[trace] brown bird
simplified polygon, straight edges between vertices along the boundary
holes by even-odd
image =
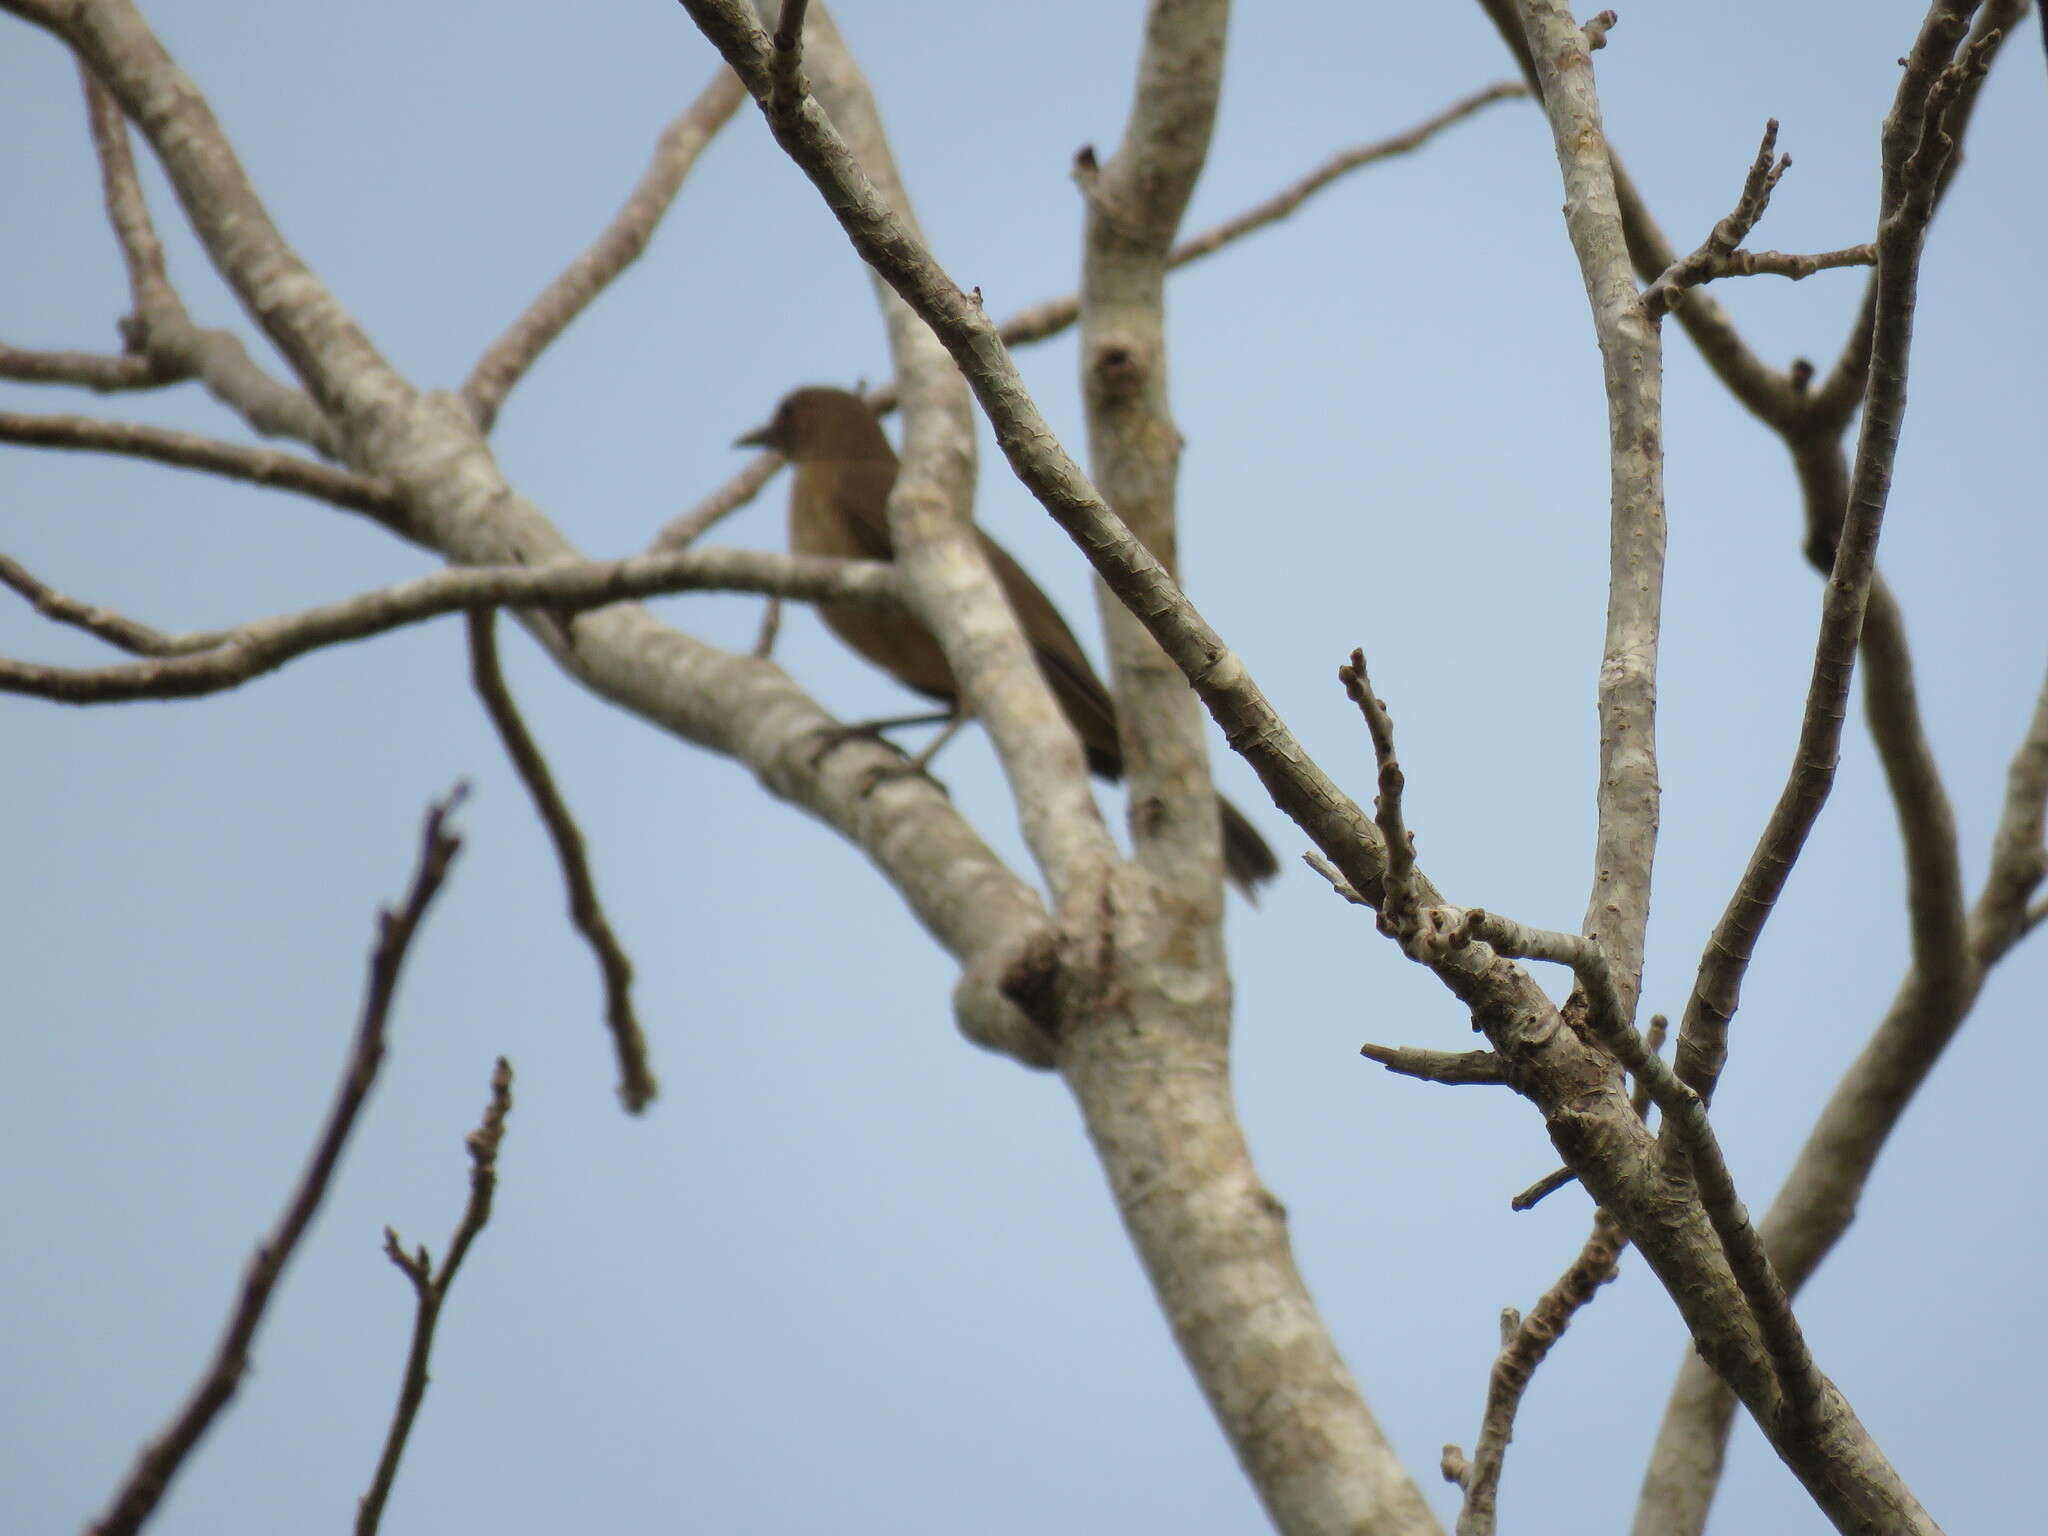
[[[898,459],[872,410],[859,396],[836,388],[806,387],[783,399],[770,423],[738,439],[736,446],[768,447],[786,455],[794,469],[789,526],[789,546],[799,554],[891,561],[895,552],[884,508],[898,471]],[[1111,782],[1121,778],[1124,767],[1113,700],[1055,606],[1007,552],[977,528],[982,551],[1016,615],[1053,695],[1081,741],[1090,771]],[[909,615],[852,605],[823,603],[817,609],[831,631],[852,650],[908,687],[958,711],[958,686],[939,645],[922,623]],[[1232,882],[1248,896],[1278,873],[1277,861],[1266,842],[1237,808],[1219,795],[1225,865]]]

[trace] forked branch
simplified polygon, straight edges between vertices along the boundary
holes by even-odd
[[[207,1370],[178,1416],[144,1451],[105,1514],[90,1527],[91,1536],[132,1536],[154,1511],[195,1446],[237,1390],[248,1369],[251,1347],[279,1278],[323,1200],[338,1161],[376,1077],[383,1056],[386,1025],[407,953],[462,841],[446,824],[466,791],[462,786],[430,808],[424,827],[420,854],[406,899],[398,909],[381,909],[360,1014],[349,1060],[308,1163],[284,1211],[251,1256],[242,1279],[239,1299]]]

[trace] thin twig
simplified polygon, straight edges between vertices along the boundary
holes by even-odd
[[[20,693],[78,705],[198,696],[238,686],[314,649],[345,643],[456,611],[489,606],[538,607],[573,612],[655,595],[705,589],[779,594],[796,599],[886,605],[899,601],[896,568],[888,562],[845,561],[738,550],[701,550],[600,562],[568,562],[542,567],[466,567],[449,569],[308,610],[251,621],[235,628],[185,636],[155,636],[159,651],[148,660],[100,668],[65,668],[0,658],[0,693]],[[93,609],[99,616],[97,634],[140,633],[148,627]],[[81,612],[87,606],[63,599]]]
[[[490,1082],[491,1097],[478,1128],[464,1138],[471,1163],[470,1194],[442,1265],[436,1271],[424,1244],[408,1254],[392,1228],[385,1228],[385,1253],[414,1286],[416,1313],[409,1353],[396,1408],[370,1489],[359,1502],[356,1536],[375,1536],[408,1438],[429,1381],[428,1366],[440,1311],[470,1245],[489,1221],[496,1187],[496,1159],[511,1106],[512,1067],[503,1056],[497,1060]]]
[[[356,474],[283,451],[230,443],[200,435],[138,423],[108,421],[78,415],[40,415],[0,411],[0,441],[71,451],[105,452],[201,471],[235,481],[288,491],[368,516],[403,538],[416,538],[405,506],[390,488]]]
[[[769,450],[756,455],[728,481],[689,510],[664,525],[649,544],[650,552],[669,552],[687,548],[725,518],[751,502],[787,462],[781,453]]]
[[[1559,1167],[1513,1197],[1510,1202],[1511,1210],[1519,1213],[1532,1209],[1547,1197],[1577,1181],[1577,1174],[1568,1167]]]
[[[1378,791],[1375,800],[1375,819],[1386,849],[1385,899],[1380,912],[1384,930],[1394,934],[1413,919],[1414,897],[1410,880],[1416,862],[1413,838],[1405,826],[1403,807],[1405,777],[1396,755],[1391,718],[1384,702],[1373,693],[1362,650],[1354,647],[1348,662],[1338,669],[1338,679],[1366,721],[1375,754]]]
[[[771,595],[764,606],[761,624],[751,654],[758,658],[767,658],[772,654],[779,632],[783,615],[783,601],[779,596]]]
[[[1496,1528],[1498,1487],[1518,1408],[1534,1372],[1576,1315],[1617,1274],[1619,1256],[1629,1240],[1606,1210],[1595,1209],[1591,1232],[1577,1257],[1526,1317],[1509,1310],[1503,1316],[1503,1345],[1491,1369],[1479,1435],[1469,1464],[1452,1446],[1445,1449],[1445,1477],[1462,1488],[1464,1495],[1456,1536],[1491,1536]]]
[[[649,163],[629,197],[597,239],[547,286],[512,326],[479,359],[459,392],[481,428],[489,432],[507,396],[545,350],[645,249],[702,152],[745,98],[745,90],[723,65],[689,108],[663,129]]]
[[[641,1113],[659,1090],[648,1061],[647,1046],[631,1000],[632,964],[606,918],[589,868],[584,839],[536,741],[522,719],[502,674],[495,636],[496,610],[470,610],[466,616],[474,685],[517,772],[529,794],[554,847],[568,899],[570,917],[595,954],[604,983],[606,1025],[612,1037],[619,1070],[619,1097],[630,1113]]]
[[[163,247],[150,217],[133,157],[125,117],[109,92],[102,86],[82,59],[77,66],[87,104],[89,128],[101,170],[103,195],[109,220],[124,259],[135,320],[145,327],[151,317],[177,310],[180,304],[169,279]]]
[[[88,604],[63,594],[37,578],[13,558],[0,553],[0,582],[17,592],[42,615],[52,621],[79,629],[133,655],[162,657],[205,648],[212,638],[171,636],[114,611]]]
[[[1341,873],[1320,853],[1312,849],[1302,853],[1303,861],[1315,872],[1329,883],[1334,893],[1350,904],[1370,907],[1373,903],[1358,892]]]
[[[337,1163],[375,1079],[383,1054],[386,1023],[408,950],[462,842],[445,824],[467,791],[460,785],[427,812],[419,857],[408,895],[400,909],[380,909],[359,1021],[350,1057],[314,1151],[284,1212],[253,1253],[243,1275],[238,1302],[209,1367],[182,1410],[165,1431],[145,1449],[106,1513],[90,1528],[91,1536],[130,1536],[150,1517],[189,1454],[237,1389],[248,1368],[250,1348],[276,1284],[323,1199]]]
[[[1722,263],[1732,256],[1766,211],[1772,192],[1792,162],[1789,153],[1773,159],[1779,125],[1776,118],[1767,120],[1760,148],[1748,172],[1735,208],[1715,225],[1701,245],[1687,257],[1669,267],[1642,295],[1644,306],[1654,319],[1673,307],[1682,291],[1723,274]]]

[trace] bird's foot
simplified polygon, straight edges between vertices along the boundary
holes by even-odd
[[[950,800],[950,789],[928,771],[924,753],[918,756],[896,763],[875,765],[864,771],[862,783],[858,793],[863,797],[871,794],[884,783],[908,777],[920,777],[937,789]]]
[[[886,737],[885,731],[904,722],[896,720],[881,720],[826,728],[817,732],[817,743],[809,761],[813,772],[834,751],[851,741],[860,740],[883,746],[896,753],[900,761],[873,765],[863,772],[859,794],[864,798],[884,783],[903,777],[922,776],[950,798],[950,790],[928,772],[929,750],[912,756]]]

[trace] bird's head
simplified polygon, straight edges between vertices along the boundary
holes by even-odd
[[[860,396],[846,390],[821,386],[809,386],[797,389],[783,398],[770,422],[736,439],[734,446],[777,450],[793,461],[893,456],[874,412]]]

